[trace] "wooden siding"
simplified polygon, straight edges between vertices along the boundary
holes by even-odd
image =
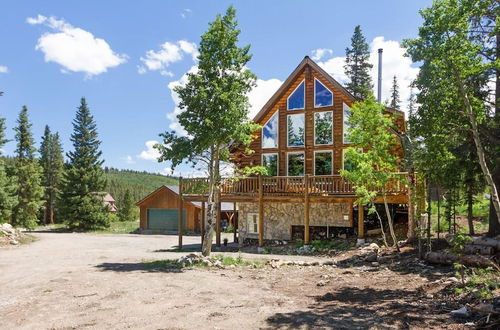
[[[232,159],[240,168],[261,165],[262,153],[278,153],[278,176],[287,176],[287,152],[305,152],[305,174],[314,175],[314,152],[322,150],[333,151],[333,174],[338,174],[343,165],[343,150],[351,146],[343,143],[343,103],[351,107],[354,101],[352,97],[343,89],[335,85],[318,70],[315,70],[313,66],[306,64],[297,74],[277,99],[275,103],[270,105],[269,110],[261,115],[258,122],[262,127],[278,110],[278,148],[262,148],[262,129],[254,133],[256,137],[249,147],[256,152],[251,155],[245,155],[241,147],[233,152]],[[314,146],[314,113],[326,111],[333,111],[333,145]],[[287,118],[288,114],[305,114],[305,145],[301,147],[287,147]],[[333,93],[333,106],[314,108],[314,81],[315,77]],[[287,110],[287,99],[294,90],[305,78],[305,110]],[[405,132],[405,121],[403,113],[393,109],[387,108],[386,113],[394,117],[398,132]],[[402,157],[403,151],[399,144],[396,149],[396,153]]]
[[[140,229],[148,229],[147,218],[147,209],[167,209],[178,210],[179,206],[179,196],[166,187],[161,187],[146,198],[138,203],[140,210]],[[192,202],[185,201],[182,208],[186,210],[187,221],[186,228],[189,231],[199,231],[200,229],[199,221],[200,221],[199,217],[200,209],[191,203]]]

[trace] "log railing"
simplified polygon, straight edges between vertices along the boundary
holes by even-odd
[[[306,176],[296,177],[283,177],[279,176],[269,177],[263,177],[260,181],[258,177],[236,178],[228,178],[222,179],[220,190],[222,196],[226,196],[257,197],[259,192],[259,181],[262,185],[263,195],[267,197],[300,197],[305,195],[307,189],[309,196],[330,196],[355,195],[355,190],[353,184],[346,181],[340,175],[322,176]],[[183,178],[180,182],[180,189],[184,196],[208,196],[209,178]],[[394,177],[388,183],[385,188],[386,193],[395,195],[407,193],[407,173],[395,173]],[[381,188],[376,189],[381,192]]]

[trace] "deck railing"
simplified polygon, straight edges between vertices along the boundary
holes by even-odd
[[[309,196],[332,196],[355,195],[355,190],[353,184],[347,181],[339,175],[323,176],[307,176],[284,177],[280,176],[266,177],[228,178],[222,179],[220,191],[222,196],[230,196],[257,197],[261,188],[263,196],[286,197],[297,197],[304,196],[307,190]],[[183,178],[180,182],[180,188],[184,196],[205,196],[208,194],[209,178]],[[387,194],[407,194],[407,173],[402,173],[395,173],[394,177],[388,183],[385,188]],[[383,191],[380,187],[377,191]]]

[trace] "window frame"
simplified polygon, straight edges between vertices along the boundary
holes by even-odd
[[[334,171],[334,155],[333,150],[315,150],[314,153],[314,158],[313,162],[314,170],[314,175],[317,176],[329,176],[333,175]],[[331,155],[331,173],[329,174],[316,174],[316,154],[319,153],[330,153]]]
[[[279,108],[269,119],[269,120],[265,122],[261,129],[261,148],[264,149],[278,149],[279,147]],[[264,147],[264,130],[265,126],[276,116],[277,116],[277,124],[276,131],[277,129],[276,138],[276,142],[277,146],[275,147]]]
[[[261,156],[261,166],[264,166],[264,156],[267,155],[276,155],[276,163],[277,161],[276,170],[276,176],[279,176],[279,153],[277,152],[273,152],[271,153],[262,153]]]
[[[334,106],[334,93],[318,79],[315,76],[314,81],[314,102],[314,108],[319,108],[330,107]],[[331,104],[329,105],[322,106],[318,106],[316,103],[316,81],[318,82],[326,89],[330,92],[332,96],[331,99]]]
[[[291,152],[287,152],[286,165],[286,171],[287,177],[301,177],[305,176],[306,170],[306,164],[305,151],[295,151]],[[294,154],[302,154],[303,156],[303,175],[295,176],[290,176],[289,173],[289,156]]]
[[[258,213],[256,212],[248,212],[247,215],[247,233],[250,234],[258,234],[259,232],[259,228]],[[253,230],[255,225],[254,218],[255,220],[254,216],[256,216],[257,231],[255,231]],[[251,223],[251,226],[249,226],[249,223]],[[249,229],[252,228],[252,230]]]
[[[322,111],[314,112],[313,126],[314,134],[314,146],[326,146],[333,145],[334,143],[333,125],[334,121],[334,117],[333,110],[329,110],[327,111]],[[316,141],[316,114],[320,114],[321,113],[331,113],[331,120],[332,118],[331,125],[331,141],[333,142],[326,144],[317,144]]]
[[[346,127],[347,127],[346,123],[345,112],[344,108],[347,107],[350,109],[352,108],[349,106],[344,102],[343,101],[342,114],[342,140],[343,144],[352,144],[352,142],[350,141],[346,141]],[[352,112],[351,113],[352,115]]]
[[[288,111],[292,111],[305,110],[306,104],[306,94],[305,77],[289,95],[288,94],[286,105],[286,110]],[[304,106],[301,108],[296,108],[290,109],[289,106],[289,99],[297,90],[303,83],[304,85],[304,94],[303,92]]]
[[[306,144],[306,133],[305,129],[306,124],[305,119],[306,121],[305,114],[306,113],[299,113],[295,114],[287,114],[286,126],[287,138],[287,148],[304,148]],[[303,144],[301,145],[290,145],[289,142],[289,131],[288,127],[289,123],[289,117],[292,116],[300,116],[298,115],[303,116],[304,129],[303,136]]]

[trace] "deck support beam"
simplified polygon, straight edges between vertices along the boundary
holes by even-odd
[[[263,247],[264,245],[264,223],[263,218],[264,218],[263,197],[263,187],[262,176],[259,175],[258,180],[259,185],[258,202],[259,209],[258,226],[258,243],[259,247]]]
[[[200,220],[201,227],[201,231],[200,229],[201,235],[201,243],[203,244],[205,233],[205,219],[206,215],[205,202],[202,202],[201,217],[201,222]]]
[[[237,242],[237,238],[238,220],[237,205],[235,201],[233,204],[233,240],[236,244]]]
[[[179,180],[179,193],[178,214],[178,248],[180,249],[182,248],[183,240],[183,230],[182,226],[183,222],[183,209],[182,188],[182,177],[180,177]]]
[[[365,234],[364,229],[364,205],[360,204],[358,207],[358,244],[364,243]]]
[[[304,199],[304,244],[309,244],[310,242],[310,208],[309,187],[309,176],[307,173],[304,177],[305,182]]]

